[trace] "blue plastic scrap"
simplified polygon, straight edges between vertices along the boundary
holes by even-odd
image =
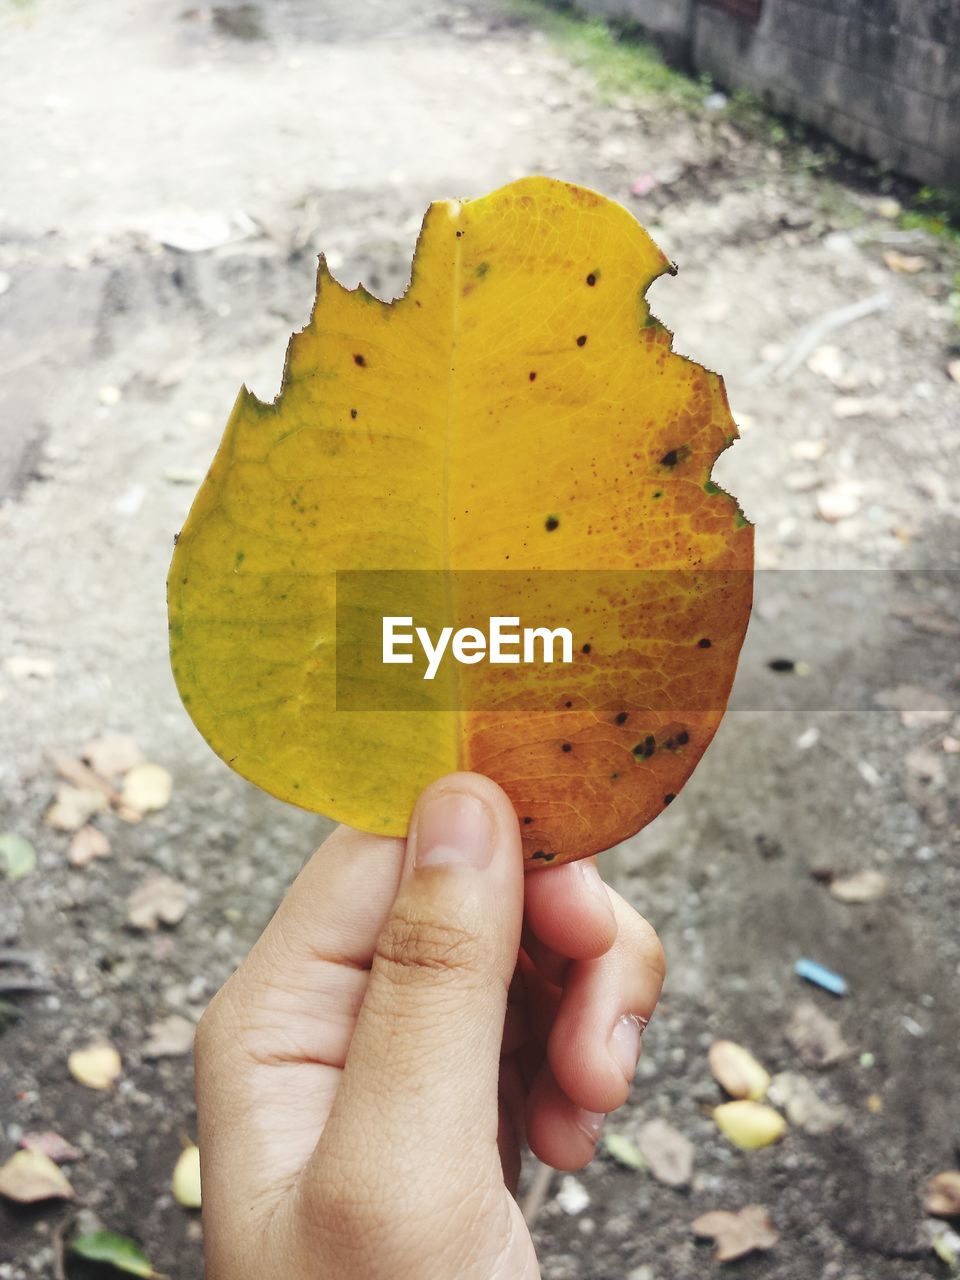
[[[801,958],[795,963],[794,970],[797,976],[837,996],[845,995],[848,990],[848,984],[842,976],[809,959]]]

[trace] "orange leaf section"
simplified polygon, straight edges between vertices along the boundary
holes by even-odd
[[[532,864],[560,863],[604,849],[637,831],[674,799],[720,724],[752,601],[752,531],[732,499],[709,481],[713,461],[736,436],[720,377],[671,352],[669,333],[648,314],[645,290],[671,266],[628,211],[592,191],[544,178],[531,177],[478,200],[434,203],[426,213],[408,293],[391,305],[338,285],[321,264],[317,304],[309,326],[292,340],[281,395],[265,406],[244,390],[179,541],[170,574],[171,651],[178,687],[201,733],[234,768],[275,795],[372,831],[401,835],[417,792],[435,776],[455,768],[477,769],[502,784],[518,809],[526,856]],[[457,669],[452,704],[426,712],[336,711],[336,570],[517,570],[528,575],[526,625],[558,625],[554,569],[566,573],[563,603],[576,623],[577,658],[559,686],[556,668],[474,666]]]

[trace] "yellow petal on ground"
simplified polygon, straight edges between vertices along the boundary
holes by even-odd
[[[122,1062],[119,1052],[107,1042],[98,1042],[74,1051],[68,1057],[68,1068],[72,1076],[81,1084],[91,1089],[102,1091],[108,1091],[122,1072]]]
[[[739,1100],[720,1105],[713,1110],[713,1117],[718,1127],[730,1141],[743,1150],[752,1150],[766,1147],[781,1138],[787,1130],[787,1123],[781,1114],[765,1104],[748,1100]]]
[[[772,1078],[748,1050],[731,1040],[717,1040],[711,1044],[708,1054],[709,1065],[715,1078],[724,1090],[734,1099],[763,1100]]]
[[[201,1207],[201,1189],[200,1156],[199,1148],[191,1143],[182,1152],[176,1164],[172,1178],[172,1189],[174,1197],[179,1204],[186,1208],[197,1209]]]
[[[75,1194],[72,1185],[52,1159],[37,1151],[28,1149],[17,1152],[0,1167],[0,1195],[21,1203],[32,1203],[50,1199],[73,1199]]]
[[[133,767],[125,776],[121,796],[123,804],[132,809],[142,812],[149,812],[163,809],[169,802],[172,791],[172,779],[170,773],[157,763],[144,763]]]

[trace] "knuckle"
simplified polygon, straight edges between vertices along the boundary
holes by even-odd
[[[485,982],[493,962],[490,946],[477,933],[454,921],[430,918],[398,903],[397,908],[382,930],[377,944],[374,963],[395,983],[414,984],[427,981],[434,985],[438,980],[448,979],[465,984]]]

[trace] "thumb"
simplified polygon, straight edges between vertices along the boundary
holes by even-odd
[[[502,1179],[497,1151],[499,1061],[507,996],[519,949],[523,898],[523,863],[516,812],[504,793],[492,780],[461,772],[444,778],[424,790],[411,819],[399,892],[377,942],[368,985],[350,1045],[345,1069],[320,1147],[335,1152],[337,1166],[368,1158],[385,1180],[400,1176],[405,1187],[422,1178],[449,1193],[461,1190],[464,1167]]]

